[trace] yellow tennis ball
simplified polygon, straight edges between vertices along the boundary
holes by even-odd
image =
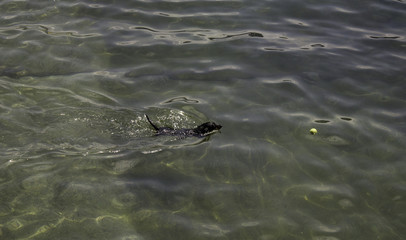
[[[317,129],[313,128],[311,130],[310,128],[310,133],[313,135],[317,134]]]

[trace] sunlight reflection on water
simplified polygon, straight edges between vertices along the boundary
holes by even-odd
[[[399,239],[403,236],[404,188],[405,105],[404,53],[404,3],[400,1],[317,2],[285,1],[117,1],[113,4],[107,1],[73,3],[61,1],[4,1],[0,3],[0,40],[2,53],[0,57],[0,164],[0,239],[219,239]],[[157,136],[145,117],[147,113],[159,127],[192,128],[211,120],[224,126],[220,132],[203,139]],[[311,128],[317,128],[316,136],[309,133]]]

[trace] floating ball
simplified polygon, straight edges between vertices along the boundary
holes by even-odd
[[[317,129],[313,128],[311,130],[310,128],[310,133],[313,135],[317,134]]]

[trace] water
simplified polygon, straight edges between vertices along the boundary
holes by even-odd
[[[71,1],[0,1],[0,239],[315,239],[319,240],[358,239],[405,239],[406,207],[405,162],[406,102],[405,55],[406,4],[405,0],[333,1],[281,1]],[[156,137],[143,114],[148,114],[157,125],[178,128],[191,128],[209,120],[223,125],[222,131],[205,139],[196,138]],[[314,127],[319,133],[313,136],[308,131]]]

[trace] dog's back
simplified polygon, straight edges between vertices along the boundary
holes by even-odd
[[[181,136],[186,137],[192,136],[199,137],[204,137],[214,133],[218,131],[223,127],[213,122],[207,122],[202,124],[195,128],[191,129],[175,129],[168,127],[158,127],[154,124],[152,122],[149,118],[148,115],[145,115],[148,121],[151,125],[156,131],[158,136],[159,135]]]

